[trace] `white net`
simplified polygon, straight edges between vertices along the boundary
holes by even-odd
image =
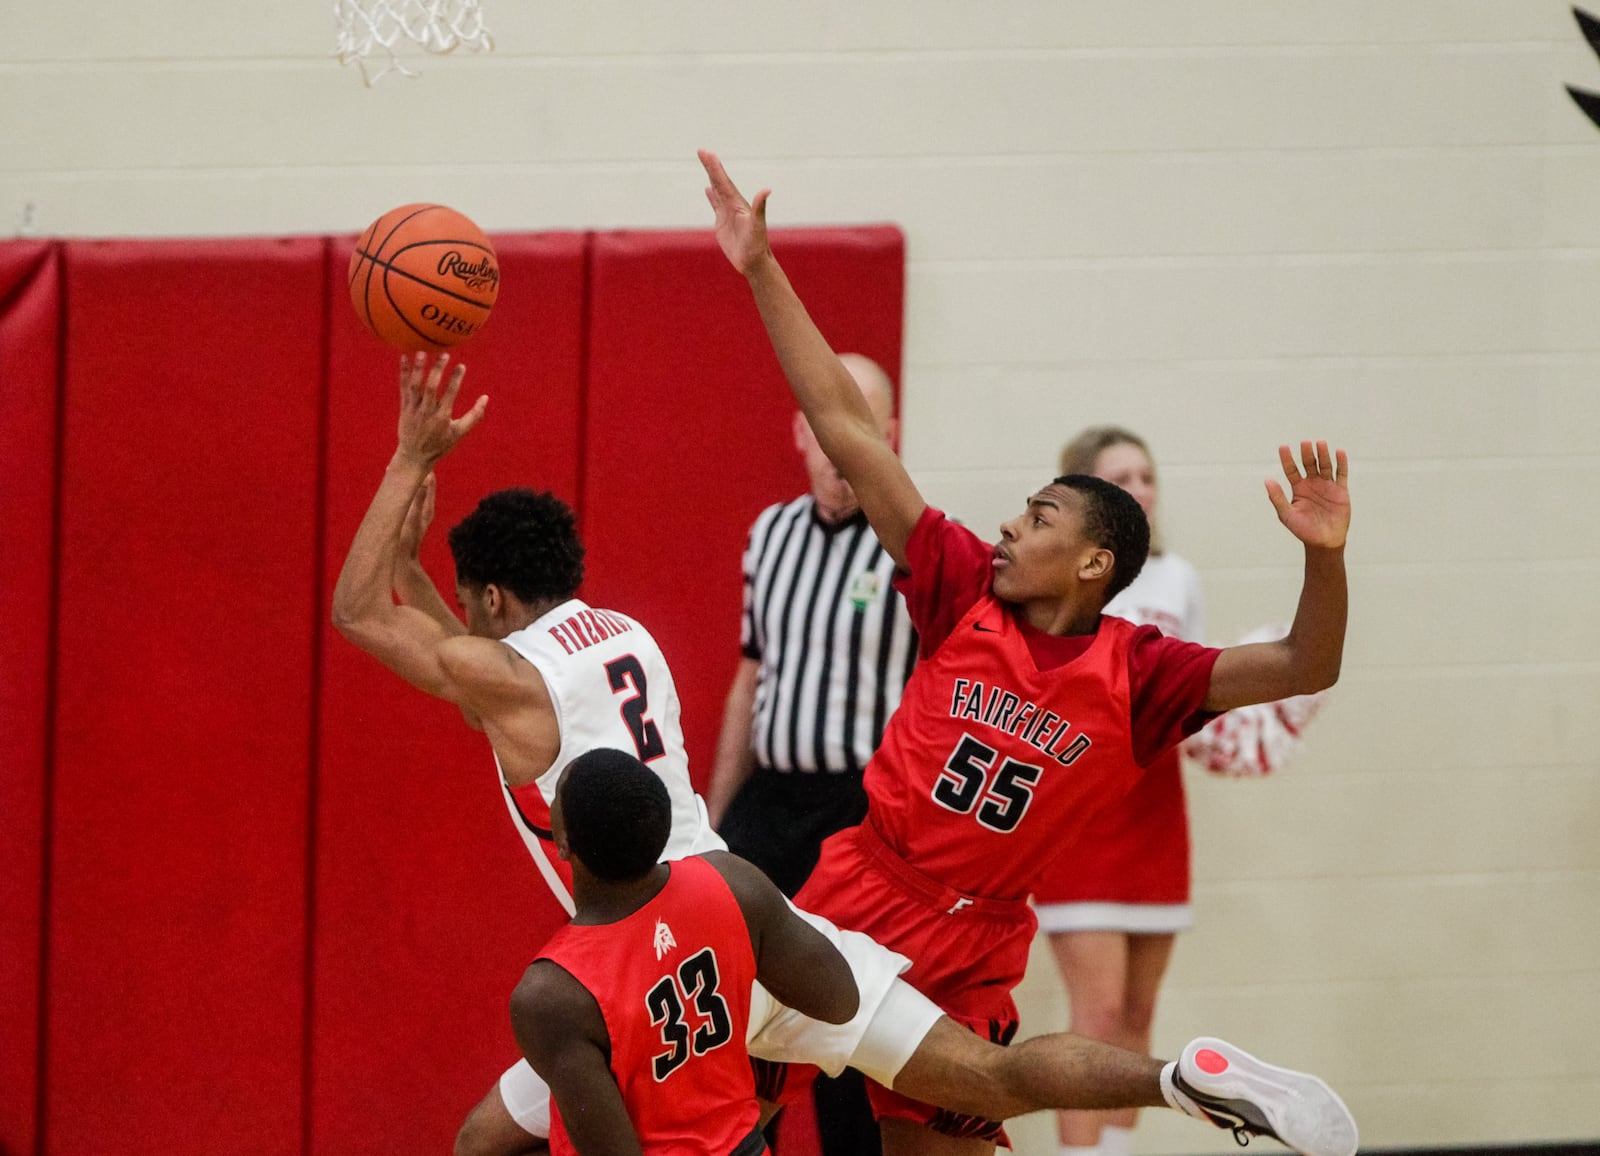
[[[368,86],[392,70],[410,76],[418,75],[403,62],[400,53],[416,47],[432,53],[448,53],[462,47],[474,52],[491,50],[494,42],[484,23],[479,0],[333,0],[337,36],[336,55],[342,65],[356,61]]]

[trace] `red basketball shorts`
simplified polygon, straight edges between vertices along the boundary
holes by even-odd
[[[949,1016],[996,1044],[1009,1044],[1018,1027],[1018,1012],[1011,993],[1024,974],[1036,924],[1031,910],[1024,901],[1003,901],[967,896],[919,872],[899,858],[867,824],[835,835],[824,844],[819,864],[794,902],[849,929],[862,932],[913,961],[903,978],[940,1006]],[[957,1114],[901,1096],[889,1089],[869,1083],[869,1093],[876,1115],[911,1119],[945,1134],[998,1140],[1003,1135],[997,1123]]]

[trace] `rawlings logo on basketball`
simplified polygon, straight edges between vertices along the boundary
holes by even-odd
[[[359,318],[376,336],[393,347],[411,352],[438,351],[474,335],[487,320],[498,293],[500,274],[492,242],[471,220],[442,205],[406,204],[389,211],[370,224],[355,245],[347,272],[351,299]]]
[[[489,289],[497,290],[499,278],[498,268],[489,256],[480,256],[474,264],[455,251],[449,251],[441,258],[437,270],[442,275],[451,275],[461,280],[468,289],[476,290]]]

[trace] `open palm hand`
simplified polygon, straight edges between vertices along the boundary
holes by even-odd
[[[1277,481],[1266,481],[1268,494],[1283,525],[1308,547],[1336,548],[1344,545],[1350,521],[1351,511],[1348,489],[1348,465],[1345,450],[1336,450],[1331,455],[1326,441],[1301,441],[1298,465],[1289,446],[1279,446],[1280,461],[1289,485],[1288,497]]]

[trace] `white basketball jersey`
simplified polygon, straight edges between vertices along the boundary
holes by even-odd
[[[1203,605],[1197,573],[1189,563],[1174,553],[1150,556],[1138,577],[1106,605],[1104,613],[1126,619],[1138,625],[1155,625],[1163,634],[1188,641],[1201,642],[1204,634]]]
[[[635,755],[663,779],[672,801],[672,826],[662,861],[725,848],[725,843],[711,828],[703,802],[691,786],[680,721],[680,705],[672,675],[655,640],[637,621],[613,611],[597,610],[574,598],[551,610],[530,625],[503,640],[540,672],[554,706],[562,743],[552,767],[536,783],[513,792],[501,775],[502,790],[514,821],[543,876],[570,914],[573,910],[570,889],[556,863],[549,827],[549,810],[561,770],[581,754],[599,748],[616,748]]]

